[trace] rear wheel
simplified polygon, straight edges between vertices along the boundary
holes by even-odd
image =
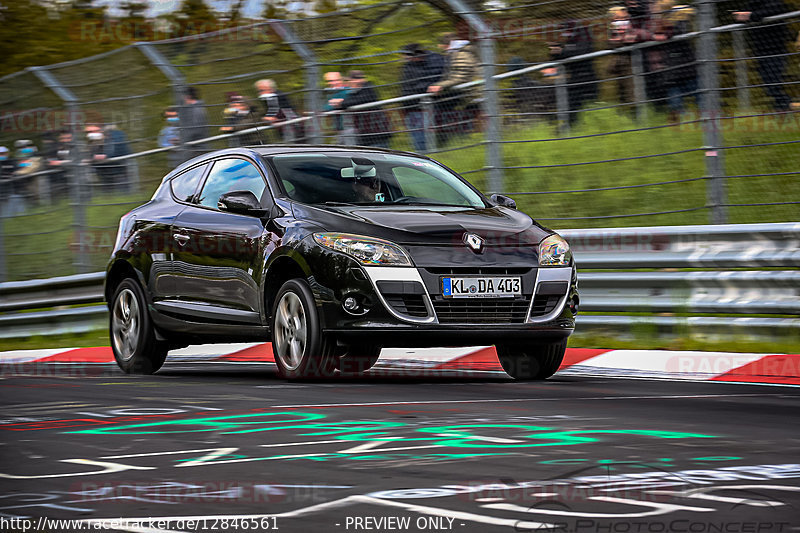
[[[157,340],[155,331],[147,309],[146,299],[140,286],[133,279],[125,279],[118,285],[112,300],[109,329],[112,349],[116,362],[123,371],[130,374],[151,374],[160,369],[166,358],[168,350],[167,343]]]
[[[314,378],[329,378],[335,371],[336,343],[321,332],[319,317],[311,290],[305,280],[298,278],[287,281],[278,292],[273,310],[271,327],[275,360],[280,376],[289,379]]]
[[[380,355],[381,347],[377,345],[339,345],[337,351],[337,357],[336,361],[337,369],[344,374],[359,374],[367,371],[376,363]]]
[[[521,345],[511,345],[501,344],[496,346],[499,360],[502,367],[507,374],[517,380],[540,380],[547,379],[555,373],[563,360],[567,344],[567,338],[553,342],[547,343],[537,343]]]

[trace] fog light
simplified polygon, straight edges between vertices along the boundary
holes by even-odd
[[[344,299],[343,305],[344,309],[348,311],[353,312],[357,311],[359,306],[357,300],[353,297],[348,297]]]

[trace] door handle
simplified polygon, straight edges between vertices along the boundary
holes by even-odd
[[[183,246],[184,245],[188,242],[190,238],[189,235],[174,233],[173,238],[177,241],[179,245]]]

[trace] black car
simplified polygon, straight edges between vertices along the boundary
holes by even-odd
[[[576,268],[569,247],[561,237],[515,209],[513,200],[496,194],[490,200],[454,172],[430,158],[404,152],[356,147],[278,145],[231,149],[207,154],[186,162],[167,175],[150,201],[123,216],[107,271],[105,295],[110,311],[110,339],[118,365],[128,373],[153,373],[161,367],[169,350],[191,344],[271,340],[279,374],[290,379],[368,370],[376,361],[382,347],[412,347],[496,345],[502,367],[516,379],[545,379],[559,368],[578,308]]]

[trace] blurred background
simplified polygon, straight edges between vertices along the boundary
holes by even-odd
[[[796,0],[700,0],[681,4],[674,0],[481,0],[268,2],[256,0],[201,1],[0,0],[0,283],[1,337],[91,330],[103,322],[105,309],[93,306],[92,321],[69,327],[67,314],[99,300],[101,274],[113,246],[119,217],[148,199],[170,169],[201,153],[226,147],[264,143],[362,144],[425,153],[448,165],[487,193],[506,193],[525,212],[568,237],[584,272],[581,328],[620,329],[653,339],[665,328],[680,336],[692,328],[769,339],[788,333],[789,344],[799,342],[800,289],[798,247],[800,215],[800,3]],[[53,295],[76,289],[76,283],[91,287],[75,297],[37,299],[30,291]],[[31,280],[84,274],[40,286]],[[35,321],[30,311],[50,313]],[[75,307],[58,312],[59,302]],[[727,230],[725,224],[752,224]]]

